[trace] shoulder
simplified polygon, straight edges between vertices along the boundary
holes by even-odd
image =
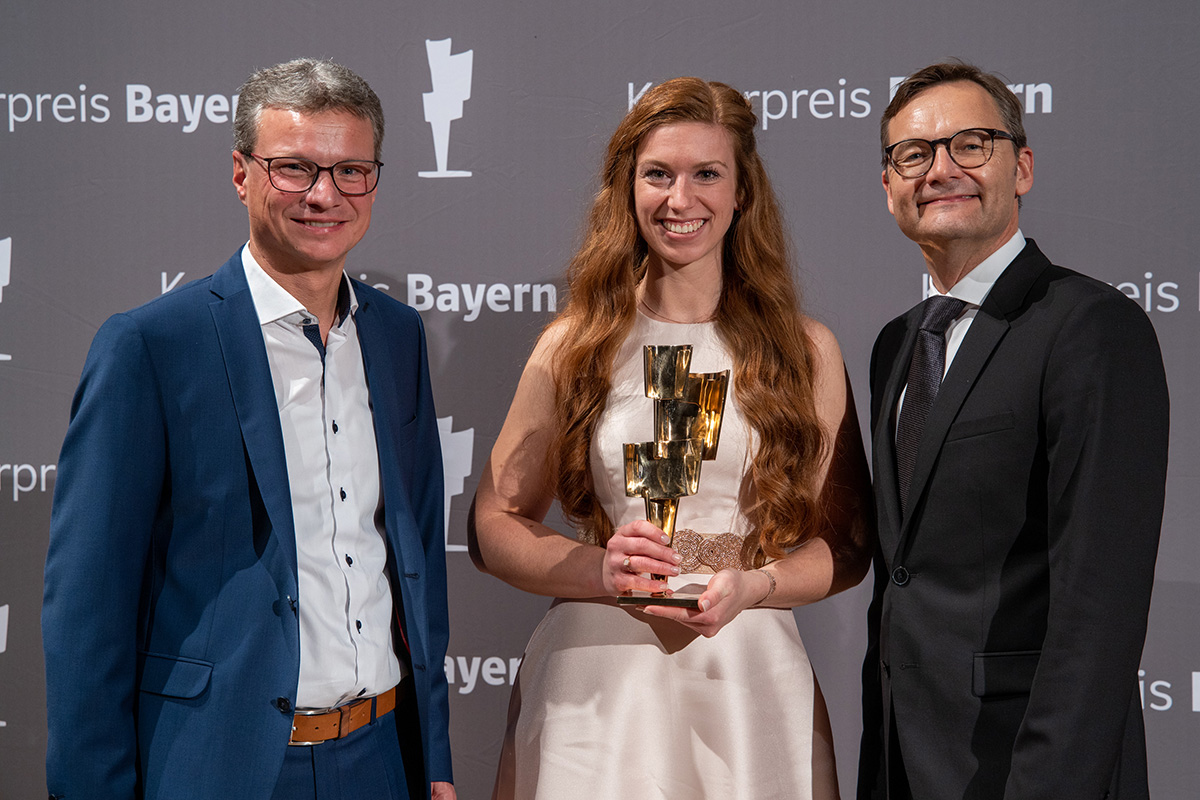
[[[527,363],[526,370],[535,369],[543,372],[549,376],[555,374],[555,367],[561,348],[568,342],[572,331],[572,327],[569,321],[560,316],[547,325],[539,336]]]
[[[922,303],[917,303],[885,324],[877,336],[873,346],[873,351],[878,351],[892,343],[899,344],[911,324],[911,320],[918,311]]]
[[[1135,315],[1146,317],[1140,306],[1111,285],[1081,272],[1054,263],[1042,253],[1033,240],[1028,239],[1026,248],[999,277],[984,302],[985,309],[989,306],[1012,319],[1032,312],[1038,316],[1066,318],[1078,315],[1083,305],[1092,314],[1099,313],[1101,318]]]
[[[1041,312],[1061,320],[1063,324],[1081,331],[1091,331],[1106,338],[1112,331],[1113,326],[1120,328],[1132,327],[1148,331],[1152,329],[1152,323],[1143,308],[1118,289],[1102,281],[1064,267],[1052,265],[1046,269],[1044,289],[1031,294],[1029,309],[1035,312]]]
[[[180,315],[186,315],[206,309],[209,303],[216,299],[211,289],[213,275],[209,275],[183,285],[131,309],[120,316],[125,316],[140,326],[151,326],[163,324],[178,324]]]
[[[839,344],[835,336],[827,326],[809,317],[802,315],[800,319],[801,327],[812,346],[813,362],[818,374],[834,369],[841,373],[843,367],[843,359]]]
[[[130,319],[143,326],[165,325],[179,327],[180,315],[195,314],[199,312],[208,313],[209,305],[227,296],[234,296],[243,291],[250,291],[245,280],[240,248],[225,263],[212,273],[173,289],[126,312]]]
[[[135,352],[146,353],[153,351],[169,352],[173,350],[186,351],[194,346],[201,331],[209,330],[211,317],[207,306],[216,298],[209,289],[210,276],[192,282],[126,311],[109,316],[95,333],[89,353],[89,360],[126,360]]]

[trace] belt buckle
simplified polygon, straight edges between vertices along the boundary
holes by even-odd
[[[339,712],[339,723],[338,736],[310,742],[294,741],[289,738],[288,746],[314,746],[340,737],[349,718],[348,709],[352,702],[339,707],[329,707],[321,709],[298,709],[294,712],[294,716],[319,716]],[[294,724],[291,730],[295,730]]]

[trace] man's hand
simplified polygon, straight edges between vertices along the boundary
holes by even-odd
[[[432,800],[456,800],[457,796],[453,784],[446,782],[431,782],[431,796]]]

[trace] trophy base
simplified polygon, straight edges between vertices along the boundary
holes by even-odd
[[[629,591],[617,596],[617,602],[619,606],[665,606],[698,609],[701,593],[685,592],[661,593],[654,593],[639,591]]]

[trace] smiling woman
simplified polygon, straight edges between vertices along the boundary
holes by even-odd
[[[682,122],[656,128],[648,135],[638,151],[634,189],[634,203],[639,229],[651,252],[652,269],[657,273],[685,269],[693,273],[705,273],[719,283],[721,272],[721,250],[737,205],[737,177],[735,156],[729,135],[721,125],[698,122]],[[688,313],[701,319],[711,316],[712,304],[698,309],[681,297],[674,298],[678,313]],[[696,277],[689,275],[688,283],[695,283]]]
[[[543,334],[528,364],[476,494],[469,534],[476,566],[524,590],[558,597],[528,645],[513,692],[494,798],[709,796],[831,800],[838,796],[829,717],[790,608],[851,587],[863,578],[870,546],[867,470],[840,353],[831,332],[799,313],[781,217],[754,141],[755,118],[742,94],[725,85],[681,77],[646,92],[610,140],[586,240],[569,268],[569,304]],[[644,382],[644,345],[691,345],[691,372],[732,372],[718,452],[704,467],[700,492],[678,507],[679,553],[662,530],[646,521],[642,498],[626,495],[624,443],[646,440],[655,411]],[[629,590],[661,591],[699,587],[699,608],[621,607],[615,597]],[[577,529],[577,538],[562,537],[542,523],[554,498]],[[654,728],[654,748],[638,733]]]

